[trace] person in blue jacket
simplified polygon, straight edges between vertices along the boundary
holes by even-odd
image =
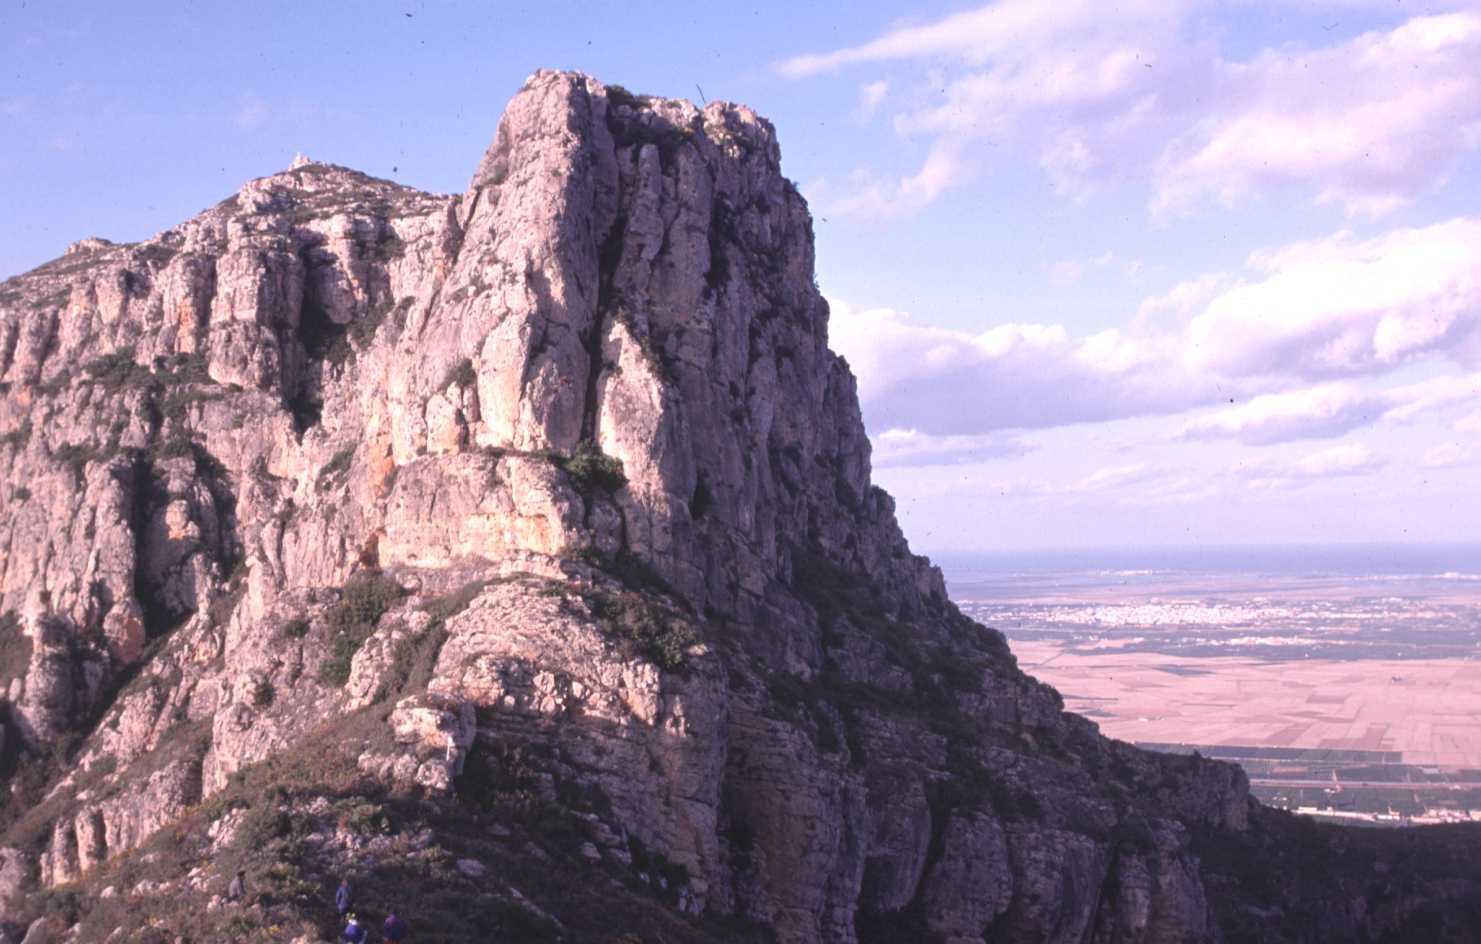
[[[368,936],[364,927],[360,925],[355,914],[351,913],[348,916],[348,921],[341,935],[342,940],[351,944],[364,944]]]
[[[342,878],[335,893],[335,903],[340,918],[344,919],[352,907],[353,901],[353,894],[348,878]]]
[[[405,937],[407,930],[406,923],[395,914],[392,910],[385,919],[382,930],[384,941],[388,944],[399,944]]]

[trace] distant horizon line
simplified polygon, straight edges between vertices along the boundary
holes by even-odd
[[[1037,545],[957,550],[947,550],[912,547],[915,553],[934,558],[955,558],[981,556],[991,557],[1020,554],[1177,553],[1200,551],[1217,552],[1261,552],[1270,551],[1291,552],[1310,551],[1459,550],[1481,552],[1481,541],[1399,540],[1395,541],[1265,542],[1187,543],[1092,545]]]

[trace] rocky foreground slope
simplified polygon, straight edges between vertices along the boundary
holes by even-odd
[[[0,285],[0,669],[7,799],[0,820],[0,914],[9,940],[317,940],[330,931],[329,888],[349,872],[371,918],[395,905],[425,940],[1118,942],[1472,939],[1481,925],[1481,833],[1459,829],[1374,833],[1323,828],[1257,806],[1235,766],[1142,752],[1105,738],[1017,667],[1000,634],[967,620],[946,600],[939,572],[905,545],[888,496],[869,483],[869,451],[848,366],[827,348],[827,309],[814,283],[810,216],[781,170],[773,128],[745,107],[639,98],[575,73],[537,73],[514,98],[466,193],[440,197],[312,161],[252,183],[213,209],[140,245],[84,239],[59,259]],[[247,894],[223,898],[239,868]]]

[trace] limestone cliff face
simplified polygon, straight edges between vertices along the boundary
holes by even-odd
[[[201,827],[201,862],[159,887],[209,901],[210,857],[233,842],[237,789],[326,732],[359,781],[451,810],[489,782],[511,783],[579,817],[592,869],[637,870],[683,921],[735,918],[787,942],[879,940],[1214,941],[1255,926],[1272,940],[1385,932],[1477,890],[1474,861],[1443,892],[1408,889],[1377,902],[1356,884],[1329,899],[1252,886],[1233,857],[1214,870],[1207,849],[1281,851],[1292,825],[1253,805],[1236,767],[1136,752],[1065,712],[1056,693],[1019,672],[1000,635],[964,619],[946,599],[939,571],[907,549],[887,495],[869,483],[869,451],[848,366],[827,348],[827,309],[814,283],[810,216],[781,170],[773,128],[744,106],[642,99],[578,74],[538,72],[513,99],[465,194],[439,197],[315,162],[249,184],[222,204],[143,244],[83,240],[60,259],[0,285],[0,692],[11,794],[0,861],[0,912],[18,921],[48,888],[89,888],[162,831]],[[367,848],[348,839],[295,853],[321,872]],[[107,910],[68,915],[76,940],[107,936]],[[323,815],[277,790],[283,815]],[[521,893],[489,888],[553,920]]]

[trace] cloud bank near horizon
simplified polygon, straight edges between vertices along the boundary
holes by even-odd
[[[1402,422],[1428,410],[1481,400],[1481,220],[1455,219],[1427,227],[1399,229],[1361,241],[1348,234],[1256,251],[1242,272],[1204,274],[1143,303],[1128,330],[1108,329],[1077,338],[1061,324],[1005,323],[974,333],[931,326],[890,308],[858,309],[834,300],[830,343],[851,362],[870,426],[892,437],[882,444],[888,462],[901,463],[971,452],[972,436],[1193,412],[1180,434],[1185,439],[1235,438],[1252,445],[1336,436],[1380,422]],[[1444,373],[1408,385],[1380,386],[1377,381],[1400,368],[1423,361],[1439,365]]]

